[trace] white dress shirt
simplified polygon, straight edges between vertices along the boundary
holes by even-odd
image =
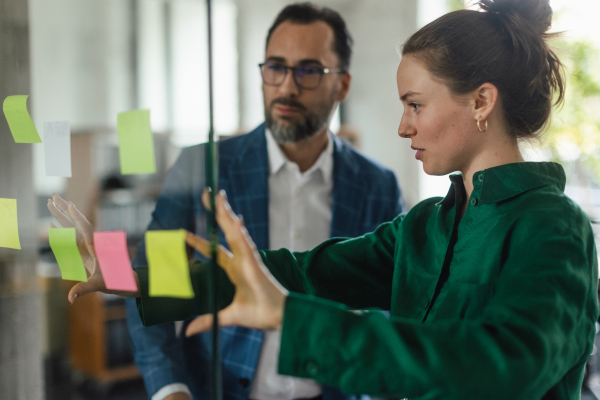
[[[311,249],[329,238],[330,234],[332,215],[333,164],[333,141],[330,136],[327,146],[312,167],[303,173],[300,172],[298,165],[288,160],[267,128],[266,133],[270,172],[269,177],[269,233],[270,249],[286,248],[292,251],[302,251]],[[281,331],[266,331],[249,399],[270,400],[286,400],[316,397],[321,393],[320,385],[312,380],[280,375],[277,372],[281,335]],[[180,383],[175,383],[162,387],[150,400],[163,400],[167,395],[178,392],[185,392],[191,395],[187,385]]]
[[[267,145],[270,165],[269,188],[269,233],[271,249],[287,248],[292,251],[303,251],[311,249],[329,238],[332,218],[333,159],[333,141],[330,137],[326,148],[312,167],[303,173],[300,172],[298,165],[288,160],[267,129]],[[321,392],[320,384],[312,380],[280,375],[277,372],[281,335],[279,331],[266,331],[249,399],[272,400],[307,398],[318,396]]]

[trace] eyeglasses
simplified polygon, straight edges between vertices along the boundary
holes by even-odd
[[[288,71],[292,71],[294,81],[297,86],[303,89],[308,90],[316,89],[320,84],[324,74],[335,73],[344,73],[347,71],[340,68],[333,69],[314,66],[303,66],[291,67],[277,63],[268,62],[259,64],[264,84],[272,86],[280,86],[285,81]]]

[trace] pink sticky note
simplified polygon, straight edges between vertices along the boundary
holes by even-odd
[[[99,264],[107,289],[113,290],[130,291],[134,292],[138,290],[135,280],[127,249],[126,234],[124,231],[116,231],[112,232],[94,232],[94,245]]]

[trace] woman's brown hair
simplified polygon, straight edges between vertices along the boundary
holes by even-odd
[[[430,23],[411,36],[403,45],[402,54],[416,57],[436,77],[444,81],[453,94],[461,95],[471,92],[487,81],[496,86],[500,94],[504,117],[509,133],[519,138],[532,138],[549,122],[554,97],[554,105],[563,101],[565,88],[563,65],[546,41],[555,34],[548,33],[552,18],[552,11],[548,0],[479,0],[478,5],[484,11],[462,10],[449,13]]]

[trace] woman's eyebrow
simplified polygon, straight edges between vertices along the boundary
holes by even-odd
[[[400,97],[400,100],[405,101],[410,97],[421,94],[421,93],[409,91],[410,92],[405,93],[404,95]]]

